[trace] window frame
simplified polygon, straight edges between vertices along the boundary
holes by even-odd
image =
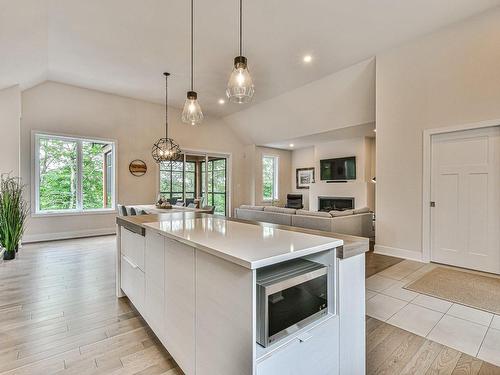
[[[279,200],[279,156],[275,155],[263,154],[261,160],[261,174],[262,182],[261,180],[262,198],[262,202],[273,202]],[[264,197],[264,159],[273,159],[273,197],[269,198]]]
[[[203,174],[203,166],[205,166],[206,177],[206,185],[207,185],[203,191],[204,183],[202,178],[202,195],[206,193],[206,199],[205,203],[209,206],[209,197],[211,196],[212,201],[211,205],[215,206],[215,195],[224,196],[224,215],[226,215],[228,210],[228,158],[224,157],[217,157],[209,156],[215,158],[209,161],[208,156],[205,161],[202,160],[200,170],[202,176]],[[214,176],[214,172],[223,172],[225,173],[224,192],[215,191]],[[224,169],[214,169],[214,161],[224,160]],[[211,179],[212,184],[212,188],[210,191],[208,188],[208,181]],[[209,170],[208,165],[211,164],[212,166],[211,170]]]
[[[159,175],[158,194],[163,195],[169,195],[168,199],[172,199],[174,194],[180,194],[182,200],[186,201],[186,194],[193,194],[193,196],[196,196],[197,187],[196,174],[196,170],[192,171],[188,171],[186,168],[186,164],[189,163],[196,165],[196,163],[191,161],[185,161],[183,155],[183,160],[176,161],[182,164],[182,170],[175,170],[172,168],[172,164],[170,164],[170,168],[162,169],[162,163],[159,164]],[[182,192],[174,192],[172,189],[172,172],[182,173]],[[170,189],[167,191],[162,191],[162,182],[161,173],[166,171],[170,176]],[[194,191],[185,191],[186,179],[186,174],[194,174]],[[173,163],[171,162],[162,162],[165,163]]]
[[[49,132],[36,131],[32,131],[32,167],[31,182],[33,180],[31,192],[31,202],[34,202],[31,208],[31,217],[57,216],[73,216],[115,213],[117,204],[117,154],[118,146],[116,140],[103,138],[79,136]],[[40,190],[40,167],[39,142],[41,138],[47,138],[65,140],[77,143],[77,179],[76,188],[77,208],[73,209],[53,210],[40,210]],[[111,189],[112,193],[111,207],[100,208],[96,209],[83,209],[83,193],[82,189],[83,183],[83,170],[82,147],[83,142],[105,143],[111,145],[112,157],[112,166],[113,176],[111,179],[112,185]]]

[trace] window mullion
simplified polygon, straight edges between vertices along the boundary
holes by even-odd
[[[83,148],[82,141],[78,139],[77,144],[77,209],[79,210],[83,210]]]

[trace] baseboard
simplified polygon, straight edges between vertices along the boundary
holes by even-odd
[[[405,259],[417,261],[419,262],[423,262],[423,257],[422,253],[414,251],[398,248],[380,245],[375,244],[374,251],[377,254],[386,255]]]
[[[98,236],[105,235],[116,234],[116,227],[110,228],[92,229],[86,230],[70,231],[64,232],[52,233],[48,233],[29,235],[25,235],[22,242],[25,243],[37,242],[57,240],[79,238]]]

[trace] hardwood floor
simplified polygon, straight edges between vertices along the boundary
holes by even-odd
[[[168,353],[126,299],[116,299],[114,289],[115,277],[114,266],[115,236],[26,245],[20,250],[19,257],[15,261],[0,262],[0,374],[109,374],[176,375],[182,373]],[[367,374],[476,374],[485,375],[500,374],[498,368],[372,318],[367,318]]]
[[[367,317],[366,326],[367,374],[430,375],[438,374],[443,375],[496,375],[500,374],[500,368],[460,352],[411,333],[373,318]]]
[[[377,254],[372,251],[370,251],[365,254],[365,277],[367,278],[388,268],[394,265],[403,261],[403,259],[394,257]]]
[[[21,249],[17,260],[0,263],[0,374],[164,374],[173,375],[182,373],[166,350],[162,347],[141,317],[133,309],[126,298],[116,299],[114,286],[115,236],[26,245]]]

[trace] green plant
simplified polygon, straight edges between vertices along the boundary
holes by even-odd
[[[25,224],[26,219],[29,213],[29,207],[23,196],[25,186],[21,183],[19,178],[1,175],[0,184],[0,241],[6,252],[15,252],[24,232]]]

